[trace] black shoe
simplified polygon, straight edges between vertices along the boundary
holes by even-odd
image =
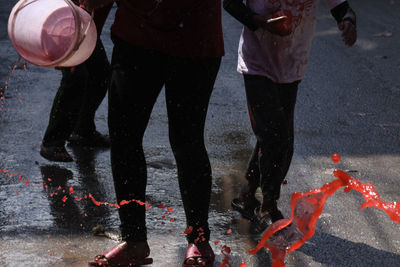
[[[69,139],[68,140],[68,145],[75,146],[92,147],[92,148],[96,147],[103,148],[109,148],[110,146],[110,139],[108,135],[103,135],[97,131],[96,131],[91,135],[87,136],[83,136],[77,133],[72,133]]]
[[[64,146],[46,146],[42,144],[40,150],[40,155],[45,158],[51,161],[62,162],[71,162],[74,160],[73,159],[66,150]]]
[[[260,207],[261,203],[255,198],[250,198],[252,199],[246,202],[240,198],[236,198],[232,200],[231,205],[233,209],[237,211],[245,218],[249,220],[253,221],[255,216],[254,211],[255,209]]]
[[[273,223],[279,220],[284,218],[282,214],[278,208],[276,207],[272,208],[271,210],[267,210],[268,213],[263,216],[260,215],[260,207],[258,207],[254,209],[254,226],[255,230],[259,233],[261,233],[269,226]]]

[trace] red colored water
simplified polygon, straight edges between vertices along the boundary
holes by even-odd
[[[334,163],[338,163],[339,162],[341,158],[339,154],[333,154],[332,153],[331,158]]]
[[[250,254],[254,254],[263,247],[268,248],[272,255],[273,267],[280,267],[285,266],[284,261],[286,254],[299,248],[314,234],[317,221],[323,209],[326,200],[339,189],[343,187],[345,192],[353,190],[360,192],[365,200],[361,207],[363,209],[367,207],[375,207],[379,209],[383,209],[390,217],[395,222],[400,223],[400,203],[389,203],[382,201],[372,185],[368,183],[362,183],[341,170],[334,170],[334,176],[339,178],[319,188],[305,193],[300,193],[296,192],[292,194],[291,203],[291,218],[280,220],[274,223],[267,228],[261,240],[256,247],[249,251]],[[335,162],[338,158],[337,156],[331,156]]]
[[[292,194],[291,204],[291,218],[281,220],[276,222],[266,229],[261,240],[256,247],[249,251],[250,254],[254,254],[263,247],[267,248],[271,251],[273,263],[272,267],[278,267],[285,266],[284,261],[286,254],[299,248],[314,234],[317,221],[323,209],[326,200],[339,189],[343,187],[345,192],[349,192],[353,190],[361,193],[365,201],[361,206],[362,209],[369,207],[374,207],[384,210],[390,217],[394,221],[400,224],[400,203],[395,202],[389,203],[381,200],[373,185],[369,183],[362,183],[345,172],[341,170],[334,170],[334,176],[339,178],[319,188],[305,193],[300,193],[296,192]],[[146,202],[136,200],[123,200],[118,204],[98,201],[90,194],[83,197],[73,199],[78,200],[90,198],[93,203],[98,206],[103,205],[113,206],[119,208],[132,202],[136,202],[140,205],[145,205],[147,209],[153,207]],[[231,251],[229,247],[225,245],[221,247],[221,252],[224,257],[220,267],[231,266],[229,255]],[[56,190],[73,194],[74,192],[73,186],[66,190],[59,186]],[[7,174],[11,179],[14,175],[12,172],[3,168],[0,172]],[[28,178],[24,183],[21,172],[18,176],[19,180],[26,185],[31,185]],[[340,161],[340,155],[332,154],[332,160],[336,163]],[[193,231],[193,227],[189,226],[182,234],[189,234]],[[167,208],[165,212],[167,216],[173,211],[173,208]],[[165,209],[164,204],[160,203],[157,208]],[[47,184],[37,183],[39,186],[47,188]],[[67,202],[67,197],[65,194],[61,201]],[[216,241],[213,243],[217,246],[221,241]],[[247,264],[243,262],[239,266],[243,267]],[[198,239],[204,238],[201,232]],[[50,197],[58,193],[49,193]],[[231,233],[230,228],[226,233]],[[171,223],[175,219],[170,219]],[[47,181],[51,181],[50,177]],[[162,218],[165,219],[165,214]],[[174,234],[171,229],[171,234]]]
[[[5,94],[6,90],[7,90],[11,80],[13,74],[16,69],[20,67],[21,63],[21,58],[18,58],[16,62],[14,64],[8,77],[6,83],[5,81],[3,86],[0,86],[0,110],[3,110],[5,103],[5,98],[6,100]],[[22,100],[20,97],[20,93],[15,89],[14,89],[17,93],[19,97],[19,101],[22,102]],[[26,70],[26,61],[23,65],[24,70]]]

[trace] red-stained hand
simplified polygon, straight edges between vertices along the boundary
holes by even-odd
[[[291,34],[292,30],[292,23],[291,14],[289,14],[283,11],[279,11],[270,16],[271,17],[266,17],[259,15],[254,15],[253,17],[253,21],[256,26],[272,33],[283,37]]]
[[[353,46],[357,39],[357,31],[355,26],[349,21],[344,21],[338,24],[338,26],[339,30],[342,31],[342,38],[344,42],[347,46]]]

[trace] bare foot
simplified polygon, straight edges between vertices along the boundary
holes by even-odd
[[[147,242],[128,242],[124,241],[106,253],[99,255],[95,257],[95,261],[104,265],[117,263],[121,265],[128,265],[132,262],[140,261],[148,257],[150,253],[150,249]]]

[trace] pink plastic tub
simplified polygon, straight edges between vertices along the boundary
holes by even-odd
[[[13,8],[10,15],[8,23],[8,31],[9,37],[15,49],[19,55],[29,62],[35,65],[45,67],[65,67],[78,65],[87,59],[93,51],[96,43],[97,37],[96,28],[91,16],[84,10],[74,4],[69,0],[20,0]]]

